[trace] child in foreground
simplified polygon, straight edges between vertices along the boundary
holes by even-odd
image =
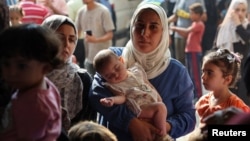
[[[239,55],[231,52],[226,49],[220,49],[216,50],[212,50],[206,54],[203,58],[202,73],[202,83],[207,91],[211,91],[204,95],[196,102],[195,106],[199,121],[199,125],[197,129],[189,136],[196,139],[196,135],[200,135],[201,131],[205,128],[208,123],[208,118],[215,114],[215,112],[226,109],[230,107],[234,107],[239,110],[246,113],[250,112],[249,106],[244,103],[242,99],[241,99],[235,94],[231,92],[229,88],[234,87],[236,83],[240,76],[240,67],[241,59]]]
[[[60,51],[61,42],[51,30],[47,28],[33,24],[22,24],[24,25],[14,26],[7,29],[0,34],[0,56],[2,77],[5,82],[15,90],[8,105],[7,105],[0,121],[0,140],[3,141],[16,140],[56,141],[61,131],[61,109],[60,96],[58,91],[54,84],[44,76],[49,72],[55,68],[60,67],[63,62],[57,57]]]
[[[197,102],[195,106],[197,111],[200,118],[200,122],[202,123],[204,118],[205,118],[216,111],[224,109],[233,106],[242,110],[245,112],[250,112],[249,106],[248,106],[235,94],[231,92],[229,88],[234,87],[236,83],[240,77],[240,65],[241,59],[239,55],[233,53],[226,49],[219,49],[216,51],[213,50],[207,54],[203,57],[202,74],[202,82],[206,90],[210,91],[209,93],[202,96]]]
[[[69,135],[70,141],[118,141],[115,135],[107,128],[106,127],[92,121],[83,121],[81,122],[80,122],[71,127],[69,131]]]
[[[127,105],[133,112],[138,118],[145,119],[150,119],[153,123],[159,130],[159,136],[166,136],[166,129],[165,124],[167,116],[167,110],[165,104],[163,104],[160,96],[153,86],[150,83],[147,79],[147,76],[143,68],[137,63],[132,67],[127,70],[123,61],[122,57],[118,57],[115,53],[108,49],[106,49],[98,52],[94,59],[93,63],[96,70],[106,81],[104,84],[106,86],[112,91],[115,96],[103,98],[99,101],[105,106],[110,107],[116,104],[122,104],[126,103]]]

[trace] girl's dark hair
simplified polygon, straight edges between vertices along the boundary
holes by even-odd
[[[42,26],[34,24],[21,24],[23,25],[14,26],[7,29],[3,31],[0,35],[0,59],[6,59],[14,57],[18,55],[27,59],[34,59],[38,61],[48,63],[50,64],[52,68],[56,68],[60,67],[63,63],[63,60],[59,58],[59,53],[61,53],[61,42],[57,35],[50,29],[44,26]]]
[[[87,121],[83,121],[76,124],[69,129],[68,134],[71,141],[118,141],[116,135],[113,133],[107,128],[102,125],[99,124],[93,121],[89,121],[85,120]]]
[[[236,82],[240,79],[240,72],[241,58],[240,54],[237,54],[233,53],[226,49],[222,49],[214,48],[207,52],[205,56],[203,58],[203,63],[211,63],[219,67],[220,69],[223,73],[223,77],[225,77],[229,75],[232,75],[232,80],[230,84],[229,83],[229,87],[235,87]]]

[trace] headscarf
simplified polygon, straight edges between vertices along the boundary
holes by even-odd
[[[245,0],[232,0],[230,4],[226,15],[219,29],[219,31],[217,37],[216,43],[216,47],[221,48],[225,48],[233,52],[234,52],[233,43],[238,42],[242,42],[244,45],[245,43],[241,37],[237,34],[235,30],[236,30],[236,25],[233,23],[231,15],[232,11],[236,9],[235,8],[240,4],[244,4],[247,8],[247,1]],[[247,18],[245,18],[242,24],[244,28],[246,28],[248,23],[248,22]]]
[[[57,87],[61,95],[62,104],[62,108],[63,107],[68,111],[70,119],[74,118],[78,112],[82,109],[82,102],[83,84],[80,77],[77,72],[80,69],[78,65],[74,64],[71,59],[69,59],[62,68],[54,70],[46,76],[57,86]],[[47,26],[55,31],[63,24],[66,22],[70,23],[70,24],[74,29],[77,36],[77,29],[74,23],[69,17],[62,15],[52,15],[45,19],[43,23],[42,24],[43,26]]]
[[[131,67],[136,61],[138,63],[145,69],[148,79],[151,79],[156,77],[162,73],[168,66],[170,61],[171,55],[169,49],[169,38],[168,25],[168,21],[167,16],[164,9],[160,6],[152,3],[141,3],[137,8],[134,13],[131,20],[130,27],[130,40],[127,44],[124,50],[122,55],[124,58],[125,62],[127,65],[127,67]],[[147,9],[149,8],[155,11],[159,16],[163,27],[163,32],[158,46],[151,52],[147,53],[143,53],[139,51],[134,47],[132,30],[135,22],[138,16],[143,10]]]

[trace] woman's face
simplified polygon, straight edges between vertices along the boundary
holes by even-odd
[[[63,48],[64,47],[62,51],[61,56],[64,60],[65,61],[66,61],[71,57],[74,52],[76,46],[77,38],[76,34],[73,27],[71,25],[67,24],[63,24],[56,30],[58,31],[56,31],[60,38],[63,44]]]
[[[163,31],[162,24],[160,18],[156,12],[150,9],[145,9],[147,10],[144,10],[140,13],[135,21],[132,31],[133,36],[133,40],[135,48],[139,51],[143,53],[148,53],[152,51],[157,47],[161,40],[161,38]]]
[[[237,5],[234,10],[237,15],[238,15],[241,22],[244,21],[245,17],[246,19],[247,11],[247,6],[245,4],[241,3]]]

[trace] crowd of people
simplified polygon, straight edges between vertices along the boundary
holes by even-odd
[[[250,77],[250,25],[248,15],[249,6],[247,0],[230,0],[227,7],[224,18],[216,21],[216,28],[211,26],[211,18],[215,16],[208,12],[219,2],[212,3],[207,0],[184,0],[168,1],[173,7],[172,11],[168,11],[156,3],[146,0],[139,4],[133,14],[130,23],[130,39],[124,47],[112,47],[113,32],[115,27],[108,7],[94,0],[82,0],[81,6],[77,5],[77,12],[69,11],[69,2],[80,2],[76,0],[2,0],[0,4],[0,119],[0,140],[22,140],[77,141],[81,140],[112,141],[171,141],[186,135],[190,135],[189,141],[200,140],[207,140],[207,135],[203,132],[209,124],[249,124],[250,115]],[[85,56],[83,66],[78,65],[80,60],[75,60],[74,53],[80,37],[84,46]],[[230,114],[227,119],[220,119],[224,114]],[[205,40],[209,42],[203,48]],[[202,90],[207,89],[207,94]],[[213,32],[208,30],[214,28]]]

